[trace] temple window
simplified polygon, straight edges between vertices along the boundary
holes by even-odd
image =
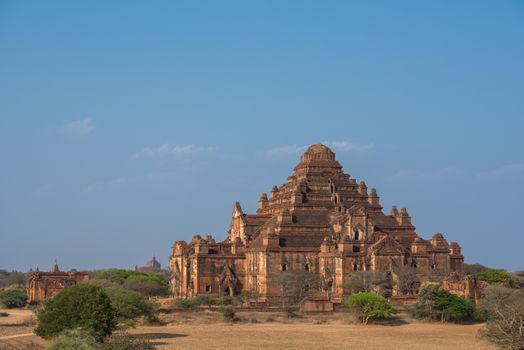
[[[354,238],[355,240],[359,240],[359,233],[358,229],[355,229],[354,234]]]
[[[309,272],[310,270],[309,264],[305,264],[304,269],[304,270]]]
[[[358,270],[358,265],[356,264],[353,265],[353,270],[356,271]]]
[[[206,285],[205,287],[205,291],[208,293],[212,292],[211,291],[211,285]]]
[[[287,264],[282,264],[281,266],[281,270],[284,271],[288,270],[287,269]]]
[[[431,266],[431,269],[435,269],[436,267],[435,263],[434,265],[433,263]]]
[[[360,252],[360,247],[357,246],[353,246],[353,252],[356,252],[354,253]]]

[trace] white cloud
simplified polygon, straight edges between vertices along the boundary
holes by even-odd
[[[374,144],[362,144],[364,145],[357,144],[347,141],[325,141],[321,143],[333,150],[333,151],[338,152],[363,151],[371,150],[374,146]],[[302,153],[308,149],[309,145],[300,146],[294,145],[286,145],[284,146],[276,147],[265,151],[263,154],[268,157],[272,158],[285,157],[294,155]]]
[[[374,148],[374,144],[370,143],[371,144],[362,144],[364,145],[357,144],[347,141],[324,141],[323,144],[335,151],[347,152],[352,151],[366,151],[370,150]]]
[[[478,175],[481,177],[486,178],[500,177],[500,176],[520,174],[524,173],[524,163],[512,163],[514,164],[505,165],[501,167],[488,171],[482,172]]]
[[[80,120],[76,120],[66,124],[61,127],[61,131],[64,135],[71,136],[85,136],[91,133],[94,129],[93,120],[90,118],[85,118]]]
[[[192,144],[181,146],[177,145],[173,146],[167,143],[157,147],[146,147],[141,151],[133,154],[132,158],[154,158],[175,157],[179,157],[190,156],[204,153],[208,153],[214,151],[216,147],[206,146],[197,146]]]
[[[268,150],[264,152],[265,155],[269,157],[284,157],[304,152],[307,148],[307,146],[287,145],[286,146],[276,147]]]

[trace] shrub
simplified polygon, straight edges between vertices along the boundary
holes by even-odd
[[[1,291],[0,292],[0,305],[7,308],[11,308],[22,307],[26,305],[27,299],[27,295],[25,289],[17,287],[18,288],[7,288]]]
[[[231,307],[222,307],[221,306],[220,311],[225,320],[230,321],[234,321],[235,317],[235,312],[233,308]]]
[[[55,338],[47,348],[47,350],[97,350],[97,343],[95,338],[90,334],[86,331],[81,329],[76,329],[74,330],[67,330],[65,331]]]
[[[396,311],[387,301],[384,297],[372,292],[359,292],[351,295],[344,301],[344,305],[354,312],[358,318],[363,324],[367,324],[370,320],[382,318],[388,318]]]
[[[524,291],[507,288],[500,286],[491,286],[486,289],[483,297],[480,302],[480,308],[486,312],[487,317],[486,329],[480,333],[485,338],[502,348],[513,349],[524,349]]]
[[[185,309],[193,309],[198,307],[199,305],[192,299],[179,299],[174,302],[175,306],[175,307]]]
[[[486,269],[476,274],[478,280],[484,281],[490,284],[504,284],[509,286],[513,286],[513,281],[510,274],[506,271],[502,269]]]
[[[0,317],[8,317],[9,315],[9,313],[5,312],[0,312]]]
[[[107,287],[105,290],[110,299],[113,310],[117,321],[132,326],[135,324],[134,320],[139,317],[143,316],[149,321],[155,321],[157,316],[157,311],[154,303],[148,300],[140,293],[123,289],[119,287]]]
[[[151,343],[144,339],[140,338],[136,338],[126,335],[118,336],[109,338],[106,342],[99,347],[100,350],[154,350],[155,348]]]
[[[42,307],[37,313],[38,325],[35,330],[36,334],[46,339],[56,336],[66,330],[80,328],[90,333],[98,341],[102,340],[105,336],[110,335],[117,325],[114,316],[114,311],[109,297],[102,287],[97,286],[85,283],[81,283],[64,289],[54,297],[45,301]]]
[[[194,304],[198,306],[206,306],[210,308],[211,306],[220,304],[219,303],[219,299],[215,296],[209,295],[198,295],[193,298]]]

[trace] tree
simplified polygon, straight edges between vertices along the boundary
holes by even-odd
[[[514,287],[519,288],[524,288],[524,271],[516,271],[511,274],[514,282]]]
[[[107,287],[105,290],[111,302],[117,322],[125,324],[129,326],[134,326],[135,322],[135,319],[142,316],[147,318],[150,321],[156,320],[157,315],[157,311],[154,303],[148,300],[140,293],[123,289],[119,287]]]
[[[368,292],[373,291],[385,297],[391,297],[392,284],[391,277],[387,272],[375,271],[356,271],[349,275],[344,286],[345,288],[349,289],[351,293],[364,292]]]
[[[11,286],[4,289],[5,290],[0,290],[0,305],[7,308],[14,308],[21,307],[25,306],[27,299],[26,289],[21,286],[16,286]]]
[[[484,281],[490,284],[504,284],[511,287],[513,286],[513,281],[510,274],[506,271],[502,269],[487,269],[477,273],[476,278],[479,280]]]
[[[307,271],[282,271],[284,272],[277,273],[270,276],[269,281],[275,284],[279,287],[282,306],[284,308],[294,305],[301,301],[309,290],[320,290],[320,279],[317,275]]]
[[[90,277],[90,280],[98,284],[105,286],[109,286],[115,284],[119,285],[127,289],[139,292],[146,296],[164,296],[169,294],[168,281],[165,275],[160,273],[149,273],[120,269],[109,269],[93,272]]]
[[[421,273],[418,269],[409,266],[405,266],[400,268],[396,269],[395,273],[397,277],[397,288],[399,292],[403,295],[414,294],[416,291],[418,282],[419,282]]]
[[[0,268],[0,288],[3,288],[8,287],[12,285],[25,285],[26,283],[26,274],[18,271],[14,271],[14,270],[10,272],[6,270],[1,270]]]
[[[486,329],[480,333],[485,338],[503,348],[518,350],[524,349],[524,291],[494,285],[487,287],[480,302],[480,308],[487,312],[487,318]]]
[[[457,322],[471,320],[475,311],[474,307],[472,303],[464,299],[452,294],[447,291],[443,290],[439,290],[436,295],[434,301],[433,305],[433,309],[440,313],[440,318],[442,322],[448,321],[452,321]]]
[[[464,263],[464,273],[467,275],[472,275],[476,276],[479,273],[485,270],[489,269],[489,268],[481,264],[476,263],[474,264],[470,264]]]
[[[86,283],[82,283],[64,289],[54,297],[45,301],[42,307],[37,313],[38,325],[35,330],[36,334],[46,339],[52,338],[66,330],[79,328],[88,332],[98,341],[111,334],[116,327],[116,321],[114,315],[114,311],[109,297],[102,287]]]
[[[420,286],[418,301],[413,307],[409,309],[411,316],[417,318],[427,318],[442,321],[440,322],[450,321],[459,322],[473,319],[473,317],[475,310],[473,304],[466,300],[450,293],[447,291],[442,289],[438,283],[434,282],[425,282]]]
[[[395,309],[390,305],[384,297],[372,292],[361,292],[350,295],[344,302],[344,305],[356,314],[361,323],[368,324],[369,320],[384,318],[388,318],[395,313]]]

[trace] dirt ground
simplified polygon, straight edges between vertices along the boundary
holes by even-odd
[[[402,316],[387,324],[374,324],[365,326],[349,322],[347,315],[341,314],[300,317],[289,319],[278,313],[260,313],[239,312],[237,323],[226,323],[218,313],[206,312],[188,313],[163,315],[164,326],[142,326],[129,330],[131,334],[149,339],[159,349],[193,350],[206,349],[222,350],[251,349],[322,350],[359,349],[475,349],[484,350],[497,348],[477,338],[477,331],[484,326],[480,324],[462,325],[419,322]],[[25,320],[30,320],[31,312],[24,309],[14,313],[10,310],[10,322],[5,318],[0,318],[0,350],[9,349],[35,349],[46,342],[32,334],[32,326],[15,325]]]

